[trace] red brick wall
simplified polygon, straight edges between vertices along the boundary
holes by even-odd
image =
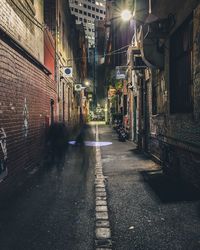
[[[25,172],[24,170],[33,166],[40,162],[43,153],[45,134],[45,121],[50,119],[50,100],[53,99],[55,103],[54,106],[56,109],[56,84],[42,71],[0,39],[0,130],[0,138],[1,140],[2,128],[7,136],[4,145],[6,144],[7,154],[6,160],[4,166],[6,166],[8,170],[8,175],[0,184],[0,192],[6,186],[12,182]],[[3,154],[2,149],[2,144],[0,144],[0,159],[3,163],[3,157],[5,157],[5,147]],[[0,182],[3,176],[0,173]]]

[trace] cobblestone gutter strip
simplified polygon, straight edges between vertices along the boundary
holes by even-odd
[[[110,227],[108,212],[107,202],[107,198],[105,184],[105,178],[103,174],[101,155],[100,146],[96,147],[96,156],[95,177],[95,184],[96,204],[96,217],[95,238],[95,242],[96,250],[111,250],[112,248],[111,232]],[[96,125],[96,141],[99,141],[98,125]]]

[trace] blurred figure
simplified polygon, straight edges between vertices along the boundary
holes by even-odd
[[[51,155],[51,159],[53,162],[57,162],[57,163],[61,161],[64,155],[67,144],[67,132],[66,127],[64,123],[52,123],[49,128],[48,134],[47,137],[47,144],[49,148],[49,150],[48,150]]]

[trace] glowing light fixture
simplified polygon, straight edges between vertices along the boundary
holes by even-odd
[[[89,81],[85,81],[84,84],[85,86],[89,87],[90,86],[90,82]]]
[[[96,147],[101,146],[99,147],[103,146],[107,146],[112,144],[112,142],[107,142],[93,141],[84,141],[83,145],[84,144],[86,146],[92,147]],[[76,141],[69,141],[68,143],[71,145],[76,145]]]
[[[121,14],[121,18],[125,21],[129,21],[131,19],[132,15],[130,10],[123,10]]]

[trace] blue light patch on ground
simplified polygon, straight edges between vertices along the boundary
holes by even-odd
[[[84,145],[87,146],[95,147],[100,146],[100,147],[105,146],[111,145],[113,143],[111,142],[107,142],[93,141],[84,141]],[[68,143],[71,145],[76,145],[76,141],[69,141]]]

